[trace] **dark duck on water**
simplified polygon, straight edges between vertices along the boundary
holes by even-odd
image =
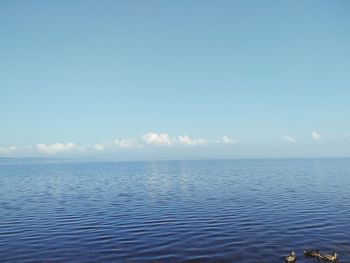
[[[338,254],[334,252],[333,253],[333,254],[322,253],[320,257],[322,259],[327,261],[336,262],[338,259]]]
[[[308,257],[315,257],[322,260],[326,261],[335,262],[338,260],[338,254],[334,252],[333,253],[333,254],[322,253],[317,249],[315,250],[304,250],[304,255]]]
[[[291,254],[285,257],[285,262],[288,263],[292,263],[296,262],[296,253],[293,251],[292,251],[289,253]]]
[[[318,257],[319,259],[320,255],[321,255],[319,250],[317,249],[315,250],[304,250],[304,255],[308,257]]]

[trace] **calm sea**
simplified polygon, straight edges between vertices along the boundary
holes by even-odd
[[[303,257],[302,252],[303,248],[318,248],[330,252],[335,251],[339,253],[341,262],[350,262],[350,159],[307,159],[301,160],[230,160],[196,161],[85,163],[29,163],[1,161],[0,168],[0,262],[200,262],[283,262],[283,257],[293,250],[297,253],[298,262],[317,262]]]

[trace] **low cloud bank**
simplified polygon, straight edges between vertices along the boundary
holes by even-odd
[[[142,148],[142,145],[136,142],[138,141],[131,139],[123,139],[121,140],[116,140],[114,141],[115,145],[121,148],[128,149],[138,148]]]
[[[3,155],[1,154],[5,155],[13,153],[17,148],[17,146],[12,145],[14,146],[4,147],[0,147],[0,154]]]
[[[36,151],[45,154],[53,155],[56,154],[72,152],[111,152],[121,150],[132,150],[143,149],[149,147],[165,147],[163,146],[172,147],[199,146],[211,144],[231,145],[237,143],[237,140],[224,135],[221,139],[209,141],[204,138],[193,138],[188,135],[182,135],[173,137],[166,133],[160,132],[161,133],[149,132],[142,135],[138,138],[131,138],[117,139],[94,144],[78,145],[72,142],[62,143],[60,142],[52,144],[40,143],[33,147],[29,145],[24,147],[18,147],[14,145],[7,147],[0,147],[0,155],[27,154],[29,154]],[[297,142],[296,138],[286,135],[280,138],[289,144],[293,144]],[[322,138],[319,132],[313,131],[311,134],[311,140],[321,140]],[[337,138],[344,139],[350,138],[350,134],[339,136],[334,136],[330,137],[333,141]]]
[[[227,144],[233,144],[237,142],[235,139],[231,139],[226,136],[223,136],[222,141],[222,143]]]
[[[47,144],[41,143],[37,145],[37,147],[38,151],[47,154],[52,154],[68,152],[74,150],[76,147],[75,143],[69,142],[65,144],[63,143]]]
[[[296,139],[290,136],[283,136],[282,139],[290,143],[295,143],[296,141]]]
[[[315,140],[321,140],[321,138],[322,138],[320,134],[315,131],[314,130],[311,134],[312,138]]]
[[[161,133],[157,134],[157,133],[150,132],[145,134],[142,137],[144,141],[146,144],[155,145],[169,145],[167,146],[173,145],[173,142],[169,135],[165,133]]]
[[[203,139],[193,139],[188,136],[189,135],[184,135],[182,136],[178,136],[178,143],[184,145],[194,146],[199,145],[204,145],[208,143],[207,140]]]

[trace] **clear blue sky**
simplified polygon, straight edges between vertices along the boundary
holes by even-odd
[[[8,1],[0,1],[0,156],[101,156],[119,159],[184,158],[350,156],[350,1],[123,1]]]

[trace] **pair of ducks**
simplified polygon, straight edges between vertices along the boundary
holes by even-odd
[[[338,260],[338,254],[334,252],[332,253],[334,254],[321,253],[318,249],[316,250],[304,250],[304,255],[310,257],[315,257],[319,259],[329,261],[334,262]],[[285,257],[285,262],[288,263],[292,263],[296,262],[296,254],[293,250],[289,255]]]

